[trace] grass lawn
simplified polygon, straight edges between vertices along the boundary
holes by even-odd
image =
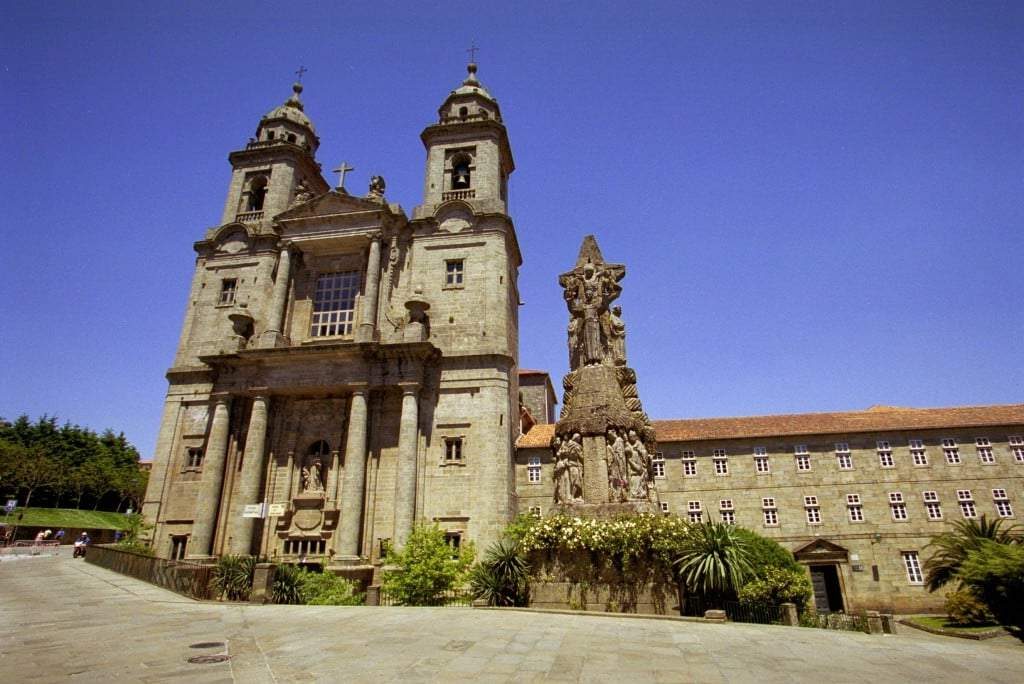
[[[125,529],[127,525],[127,515],[120,513],[75,509],[49,508],[19,508],[11,516],[5,516],[0,508],[0,523],[7,523],[12,525],[48,527],[55,531],[60,528],[91,529]],[[24,513],[23,520],[17,520],[18,513]]]
[[[982,625],[963,626],[949,621],[948,617],[944,616],[914,616],[907,618],[908,621],[933,629],[946,631],[954,633],[971,634],[987,633],[995,631],[1002,631],[998,624],[993,623]]]

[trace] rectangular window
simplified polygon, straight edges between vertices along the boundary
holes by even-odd
[[[329,337],[351,335],[353,328],[356,296],[360,286],[360,273],[356,271],[321,274],[316,280],[310,336],[317,337]]]
[[[811,471],[811,464],[810,455],[806,454],[798,454],[796,457],[796,468],[798,472],[807,472]]]
[[[463,437],[451,437],[444,439],[445,450],[444,459],[446,463],[461,463],[463,460]]]
[[[883,468],[891,468],[895,466],[891,446],[889,441],[879,440],[876,443],[880,466]]]
[[[847,500],[848,515],[851,522],[863,522],[864,520],[862,504],[861,499],[859,494],[847,494],[846,498]]]
[[[531,456],[528,458],[527,469],[527,479],[530,484],[535,484],[541,482],[541,458],[538,456]]]
[[[892,517],[894,521],[904,521],[908,519],[905,501],[901,492],[889,492],[889,499]]]
[[[461,539],[462,535],[461,532],[446,532],[444,536],[445,542],[451,549],[451,556],[454,560],[458,558],[461,545]]]
[[[762,505],[764,520],[764,524],[767,526],[778,526],[778,513],[774,497],[766,497],[762,499]]]
[[[237,279],[233,278],[222,279],[219,301],[219,305],[229,305],[234,304],[237,286]]]
[[[670,511],[668,502],[663,501],[661,502],[660,503],[660,508],[662,513],[667,515]]]
[[[1005,489],[1000,488],[992,489],[992,494],[997,513],[1002,518],[1006,518],[1013,517],[1012,507]]]
[[[192,447],[187,450],[187,468],[192,469],[200,469],[202,466],[204,452],[202,448],[196,447]]]
[[[924,446],[923,440],[917,439],[910,439],[909,444],[910,452],[912,457],[913,465],[918,466],[927,466],[928,462],[927,453]]]
[[[536,518],[542,518],[542,508],[539,506],[530,506],[529,509],[529,515],[530,515]]]
[[[735,511],[732,499],[727,499],[725,500],[720,500],[720,509],[721,519],[723,523],[731,524],[735,524]]]
[[[698,523],[702,521],[702,509],[700,501],[689,501],[687,506],[688,518],[691,523]]]
[[[990,440],[984,437],[976,438],[976,448],[979,459],[982,464],[995,464],[995,459]]]
[[[946,462],[951,465],[960,464],[961,460],[958,448],[955,440],[950,438],[944,438],[942,441],[942,446]]]
[[[459,259],[455,260],[446,260],[445,265],[445,285],[449,287],[456,287],[464,285],[464,260]]]
[[[933,491],[924,491],[922,495],[927,514],[929,520],[941,520],[942,518],[941,506],[937,492]]]
[[[684,476],[689,477],[697,476],[697,465],[695,455],[693,451],[683,451],[681,455]]]
[[[1019,436],[1015,435],[1008,438],[1008,441],[1015,460],[1018,463],[1024,464],[1024,436]]]
[[[770,471],[770,465],[766,448],[764,447],[754,447],[754,456],[755,470],[757,474],[768,474]]]
[[[976,505],[975,505],[972,494],[970,490],[957,490],[957,499],[962,515],[966,519],[973,519],[977,517]]]
[[[716,475],[728,475],[728,461],[726,456],[715,456],[713,460],[715,472]],[[720,450],[716,450],[717,453]]]
[[[852,455],[849,453],[837,453],[837,463],[840,470],[852,470],[853,468]]]
[[[665,460],[663,452],[655,452],[652,458],[652,468],[654,477],[659,478],[665,478]]]
[[[918,553],[915,551],[904,551],[902,555],[907,573],[907,577],[910,584],[920,585],[924,583],[924,579]]]
[[[821,522],[820,507],[819,506],[817,496],[804,496],[804,502],[807,524],[820,524]]]

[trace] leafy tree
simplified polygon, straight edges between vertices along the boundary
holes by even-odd
[[[934,592],[957,578],[960,567],[970,553],[978,548],[986,539],[1003,545],[1020,540],[1020,529],[1017,525],[1003,529],[1003,519],[990,520],[984,515],[979,519],[960,520],[953,523],[952,529],[933,537],[927,548],[934,547],[936,551],[925,561],[926,585],[929,591]]]
[[[301,573],[300,593],[303,603],[310,605],[363,605],[365,601],[365,594],[358,592],[356,583],[327,571],[323,572],[315,572],[304,570]]]
[[[445,593],[464,583],[473,560],[474,552],[471,542],[464,544],[456,551],[446,542],[444,532],[437,526],[415,525],[403,549],[390,555],[389,560],[396,568],[385,571],[383,584],[386,591],[402,605],[443,605],[445,598]]]
[[[24,507],[29,507],[33,493],[40,488],[52,486],[59,481],[62,471],[57,461],[38,449],[25,449],[20,460],[15,467],[15,477],[17,482],[25,492]]]
[[[528,599],[528,581],[529,565],[520,553],[517,543],[509,539],[503,539],[494,543],[487,549],[484,560],[473,567],[470,576],[470,585],[475,597],[487,601],[488,605],[497,606],[526,606]]]
[[[674,563],[688,591],[703,595],[713,603],[717,603],[736,593],[746,580],[755,574],[750,559],[748,543],[734,526],[719,522],[706,522],[692,525],[690,532],[681,544],[680,553]]]
[[[746,547],[751,565],[755,576],[761,578],[774,569],[784,569],[806,576],[806,571],[803,566],[798,563],[791,552],[774,540],[762,536],[750,530],[737,527],[735,531],[736,536],[743,541]]]
[[[1002,543],[989,539],[983,539],[967,555],[959,567],[958,578],[976,596],[984,603],[1001,624],[1013,628],[1019,638],[1024,640],[1024,545],[1013,543]]]

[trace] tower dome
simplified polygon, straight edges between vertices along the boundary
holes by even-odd
[[[496,100],[477,78],[476,73],[478,68],[476,62],[470,62],[467,66],[467,76],[459,87],[451,92],[439,109],[439,121],[444,124],[491,119],[501,122],[500,109]]]
[[[304,107],[299,96],[303,89],[301,83],[294,83],[292,87],[293,93],[283,104],[275,108],[262,117],[258,126],[256,134],[256,142],[280,142],[296,144],[311,153],[315,152],[319,144],[314,125],[304,111]]]

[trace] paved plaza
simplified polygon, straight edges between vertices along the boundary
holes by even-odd
[[[977,642],[930,635],[904,628],[898,636],[878,636],[797,628],[455,608],[370,608],[230,605],[196,602],[136,580],[62,556],[0,562],[0,669],[6,681],[131,681],[248,682],[335,681],[460,681],[858,682],[914,681],[943,682],[1003,682],[1019,678],[1024,669],[1024,646],[1009,637]],[[230,655],[224,662],[191,664],[189,657]]]

